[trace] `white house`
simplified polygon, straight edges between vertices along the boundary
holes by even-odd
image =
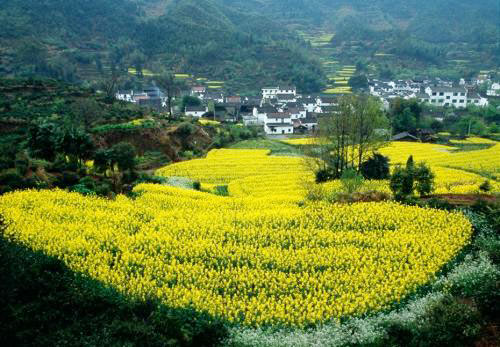
[[[318,97],[316,100],[317,107],[318,106],[322,107],[327,106],[336,106],[338,103],[336,98],[332,97]]]
[[[493,83],[489,89],[487,91],[487,96],[489,96],[496,97],[494,96],[500,97],[500,83]]]
[[[262,90],[263,99],[272,99],[277,97],[277,95],[291,95],[296,96],[297,92],[296,87],[292,86],[279,86],[275,87],[264,87]]]
[[[267,118],[267,115],[273,113],[278,113],[277,109],[270,105],[265,105],[261,107],[254,107],[253,112],[253,116],[256,117],[258,125],[259,124],[264,124]]]
[[[265,133],[270,135],[293,134],[294,129],[293,124],[290,113],[269,113],[266,118],[264,126]]]
[[[307,97],[302,99],[302,104],[304,108],[305,108],[307,112],[314,112],[315,109],[317,105],[317,102],[315,98],[311,97]]]
[[[188,116],[192,117],[201,118],[204,114],[208,112],[208,108],[203,106],[187,106],[185,109],[185,115]]]
[[[488,99],[482,97],[476,92],[470,92],[467,100],[467,104],[470,105],[474,105],[480,107],[485,107],[489,105]]]
[[[203,100],[205,96],[206,92],[206,87],[204,86],[193,86],[191,90],[191,96],[197,97]]]
[[[120,100],[130,102],[135,102],[133,98],[134,94],[134,91],[132,90],[122,90],[124,91],[119,91],[115,94],[115,98],[118,100]]]
[[[306,118],[307,114],[307,112],[304,108],[300,107],[300,108],[291,107],[286,110],[290,115],[292,120],[297,119],[301,119]]]
[[[436,106],[453,106],[457,108],[465,108],[467,105],[467,90],[463,87],[446,87],[440,86],[436,87],[432,86],[425,89],[425,93],[429,96],[429,103]]]

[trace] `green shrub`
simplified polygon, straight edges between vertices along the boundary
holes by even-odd
[[[319,170],[315,172],[315,179],[316,183],[322,183],[339,178],[338,173],[334,170],[330,168],[325,168]]]
[[[201,183],[199,181],[195,181],[194,183],[193,181],[193,189],[199,191],[201,190]]]
[[[492,189],[492,187],[489,181],[490,180],[487,180],[479,186],[479,189],[483,192],[490,192]]]
[[[390,176],[389,158],[378,153],[376,153],[366,161],[361,164],[360,171],[365,179],[379,180],[388,179]]]
[[[394,170],[390,182],[390,188],[397,201],[406,201],[411,200],[416,189],[420,196],[430,194],[434,189],[434,180],[435,176],[430,169],[425,163],[421,163],[415,166],[412,155],[408,159],[405,169],[398,165]]]
[[[229,196],[229,192],[228,187],[227,185],[223,185],[221,186],[216,186],[215,189],[215,194],[219,196]]]
[[[153,300],[140,300],[126,297],[99,282],[71,271],[61,261],[47,256],[39,252],[35,253],[25,248],[11,243],[0,237],[0,316],[2,320],[0,327],[0,345],[5,346],[187,346],[217,346],[229,333],[224,324],[217,319],[190,309],[175,309],[166,307]]]
[[[447,295],[442,299],[428,306],[424,314],[416,323],[414,339],[415,341],[412,345],[419,345],[424,342],[429,346],[462,346],[466,347],[471,346],[478,336],[481,329],[479,313],[472,307],[459,301],[451,296]]]
[[[341,178],[340,178],[343,189],[347,194],[352,194],[355,192],[359,191],[363,185],[364,181],[363,176],[356,172],[356,170],[352,169],[346,169],[342,174]]]

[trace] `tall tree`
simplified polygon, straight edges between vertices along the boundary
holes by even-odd
[[[309,164],[316,172],[328,169],[330,178],[339,178],[347,168],[353,168],[359,171],[362,163],[379,148],[385,143],[386,139],[383,129],[389,125],[378,101],[371,97],[363,95],[361,96],[344,96],[339,101],[339,111],[322,117],[318,128],[316,145],[312,147],[310,154],[313,162]]]
[[[179,95],[182,88],[182,83],[176,80],[174,75],[171,73],[162,72],[157,78],[156,81],[160,88],[165,92],[167,100],[167,104],[169,117],[172,117],[172,99]]]

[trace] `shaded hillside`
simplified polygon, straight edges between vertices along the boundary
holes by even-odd
[[[222,6],[213,0],[139,1],[98,0],[93,2],[48,0],[42,2],[31,0],[24,1],[10,0],[0,3],[0,40],[1,74],[34,75],[46,75],[70,81],[97,80],[116,69],[127,75],[128,67],[138,67],[155,71],[166,69],[173,72],[195,74],[205,77],[232,81],[235,87],[246,88],[250,81],[261,80],[263,84],[279,81],[294,83],[306,91],[316,91],[320,89],[323,76],[318,64],[306,54],[301,40],[269,19],[254,12],[250,13]]]

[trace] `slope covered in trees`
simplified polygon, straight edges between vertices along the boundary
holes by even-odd
[[[301,41],[293,34],[264,16],[237,10],[211,0],[196,1],[190,0],[166,1],[135,1],[99,0],[90,2],[53,0],[35,1],[8,0],[0,3],[0,43],[1,75],[47,75],[70,81],[95,81],[112,70],[126,73],[129,67],[139,67],[154,71],[165,69],[173,72],[195,74],[206,77],[233,81],[236,87],[244,87],[258,80],[263,84],[279,81],[293,83],[308,91],[318,91],[322,86],[322,73],[317,63],[307,55]]]

